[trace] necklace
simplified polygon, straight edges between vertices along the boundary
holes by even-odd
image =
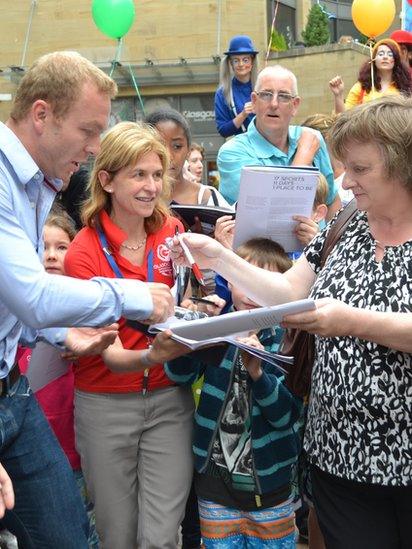
[[[125,243],[120,244],[120,246],[128,250],[135,251],[136,251],[142,248],[146,242],[147,238],[147,236],[145,236],[136,246],[132,246],[124,244]]]

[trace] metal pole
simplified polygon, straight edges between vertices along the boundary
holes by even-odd
[[[29,18],[28,25],[26,33],[22,56],[20,66],[23,67],[25,66],[26,55],[28,47],[29,40],[32,22],[34,14],[34,10],[35,10],[37,4],[37,0],[31,0],[31,5]]]
[[[222,12],[221,14],[222,8],[222,0],[217,0],[217,52],[216,50],[217,55],[220,55],[221,51],[221,24]]]

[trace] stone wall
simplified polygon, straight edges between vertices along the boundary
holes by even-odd
[[[355,83],[360,66],[366,60],[369,53],[367,48],[356,43],[346,45],[332,44],[308,48],[298,48],[272,55],[269,61],[269,65],[280,64],[291,70],[297,76],[299,91],[302,101],[296,120],[300,122],[310,114],[319,113],[330,113],[333,109],[333,97],[329,90],[328,83],[331,78],[338,74],[343,77],[345,84],[345,92],[349,91],[350,87]]]

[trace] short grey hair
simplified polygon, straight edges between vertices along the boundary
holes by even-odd
[[[298,88],[297,81],[296,77],[294,73],[288,69],[280,65],[275,65],[266,67],[259,72],[256,82],[254,90],[259,92],[262,78],[268,76],[273,76],[290,78],[292,83],[292,94],[296,96],[298,95]]]

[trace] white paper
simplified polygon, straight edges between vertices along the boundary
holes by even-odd
[[[68,372],[69,362],[61,358],[61,353],[62,351],[44,342],[38,342],[31,355],[28,369],[26,375],[28,379],[31,389],[35,392],[39,390]]]
[[[234,243],[234,249],[251,238],[260,237],[269,238],[281,244],[287,252],[302,250],[303,246],[295,236],[293,232],[297,223],[293,219],[294,214],[311,217],[319,173],[316,167],[256,167],[250,166],[242,168],[240,183],[239,199],[237,204]]]
[[[251,331],[258,331],[264,328],[268,328],[278,325],[282,320],[284,316],[315,309],[315,304],[313,300],[305,299],[276,306],[266,307],[229,313],[221,316],[210,317],[187,321],[171,317],[166,322],[153,325],[149,327],[149,332],[154,333],[168,329],[172,331],[173,339],[188,346],[193,350],[196,350],[226,342],[233,344],[248,351],[262,359],[277,365],[279,360],[291,364],[293,359],[253,348],[240,343],[236,338],[242,335],[246,335]]]

